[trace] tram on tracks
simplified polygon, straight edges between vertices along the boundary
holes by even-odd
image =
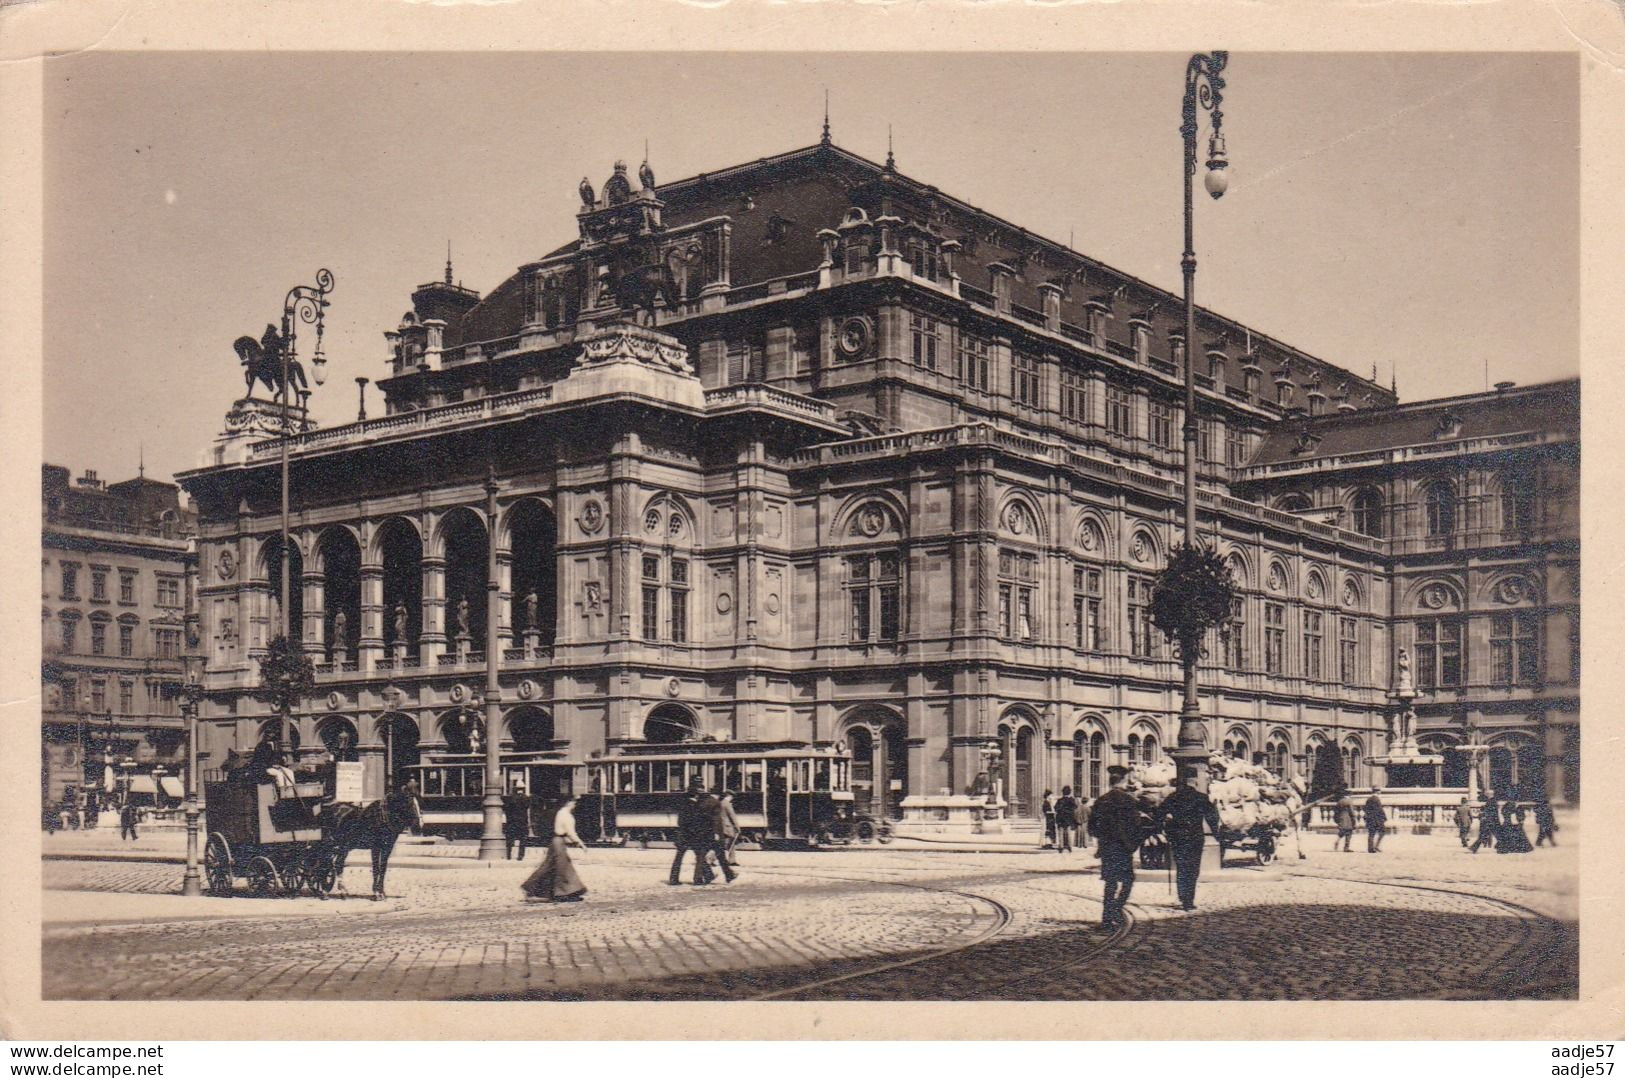
[[[585,784],[574,816],[583,841],[615,844],[665,842],[676,836],[678,810],[690,784],[697,781],[708,792],[731,791],[742,843],[762,845],[810,845],[830,842],[833,834],[849,832],[853,824],[850,757],[843,751],[796,742],[698,742],[622,745],[585,762]]]
[[[416,780],[423,832],[453,838],[478,837],[482,828],[485,767],[485,755],[470,753],[440,753],[404,770],[405,779]],[[559,751],[503,752],[501,762],[503,794],[524,793],[531,798],[531,833],[549,835],[556,810],[575,789],[575,777],[580,765],[567,762]]]

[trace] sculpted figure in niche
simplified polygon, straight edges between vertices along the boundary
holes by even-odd
[[[339,610],[334,616],[332,628],[334,646],[342,648],[347,645],[347,615],[343,610]]]
[[[1398,653],[1397,664],[1398,689],[1399,693],[1414,692],[1414,687],[1411,663],[1411,659],[1406,649],[1400,648]]]
[[[395,604],[393,621],[394,631],[393,642],[402,644],[406,643],[407,623],[407,609],[403,602]]]
[[[534,630],[538,629],[538,615],[539,601],[536,592],[532,588],[523,599],[524,605],[525,629]]]
[[[465,637],[470,635],[470,622],[469,603],[466,596],[458,601],[456,609],[456,623],[459,636]]]

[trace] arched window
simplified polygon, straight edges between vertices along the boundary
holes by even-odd
[[[698,728],[694,715],[678,705],[667,704],[656,708],[645,720],[643,734],[645,742],[662,744],[675,743],[693,740],[698,736]]]
[[[1363,785],[1361,772],[1362,756],[1362,749],[1358,741],[1350,739],[1345,744],[1341,751],[1343,762],[1343,775],[1345,783],[1351,787]]]
[[[1383,508],[1383,499],[1381,493],[1373,488],[1365,488],[1355,494],[1352,507],[1353,525],[1355,532],[1380,539],[1384,533]]]
[[[1299,512],[1308,510],[1313,507],[1310,500],[1305,494],[1295,493],[1282,497],[1278,503],[1278,508],[1283,511],[1290,512]]]
[[[1500,484],[1501,488],[1502,527],[1505,532],[1519,534],[1529,531],[1533,526],[1535,514],[1535,483],[1533,474],[1526,470],[1518,470],[1502,475]]]
[[[1148,732],[1140,739],[1140,755],[1137,762],[1147,765],[1155,765],[1159,760],[1161,755],[1157,734]]]
[[[1424,495],[1425,533],[1431,537],[1449,536],[1454,533],[1456,525],[1456,501],[1454,489],[1448,482],[1439,481],[1427,486]]]
[[[845,556],[845,586],[850,642],[857,643],[897,640],[902,633],[904,584],[902,579],[905,560],[897,545],[902,538],[902,528],[895,514],[880,502],[870,501],[853,512],[846,534],[847,540],[876,545],[869,549],[853,550]]]
[[[641,627],[644,640],[683,644],[689,641],[689,599],[692,580],[688,549],[691,533],[687,518],[672,499],[663,496],[652,502],[644,513],[644,552],[641,557]]]

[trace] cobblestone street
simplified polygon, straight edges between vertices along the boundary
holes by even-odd
[[[821,853],[748,852],[740,881],[703,888],[665,885],[668,850],[590,850],[577,861],[591,893],[582,904],[525,904],[517,885],[534,862],[484,865],[465,858],[408,856],[391,868],[389,901],[364,901],[370,875],[358,854],[344,877],[351,899],[179,898],[179,865],[151,860],[107,860],[82,842],[47,844],[43,989],[47,999],[1004,999],[1385,999],[1571,998],[1577,990],[1577,862],[1573,845],[1523,856],[1470,855],[1450,836],[1394,836],[1380,855],[1331,853],[1325,836],[1310,836],[1303,861],[1288,847],[1275,872],[1226,868],[1222,882],[1204,881],[1196,914],[1179,912],[1164,873],[1141,870],[1126,929],[1109,932],[1098,927],[1100,883],[1093,854],[945,852],[863,848]],[[136,854],[157,857],[160,840]]]

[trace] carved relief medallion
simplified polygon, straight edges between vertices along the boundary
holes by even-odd
[[[1450,593],[1444,586],[1434,583],[1424,588],[1420,595],[1420,604],[1430,609],[1441,609],[1450,601]]]
[[[1270,568],[1267,580],[1267,585],[1270,590],[1276,592],[1281,592],[1286,589],[1287,583],[1284,570],[1279,563],[1273,563]]]
[[[1522,577],[1510,576],[1501,580],[1496,586],[1494,595],[1499,602],[1507,604],[1515,604],[1524,600],[1529,595],[1529,588],[1527,583]]]
[[[1130,549],[1130,556],[1135,562],[1145,563],[1150,561],[1152,552],[1149,540],[1144,533],[1137,533],[1133,538]]]
[[[594,534],[600,530],[604,522],[604,511],[601,503],[594,499],[588,499],[581,510],[580,523],[583,533]]]
[[[221,550],[217,558],[216,566],[219,577],[224,580],[232,579],[235,575],[237,566],[235,554],[230,548]]]
[[[730,594],[726,592],[720,592],[716,599],[716,608],[719,613],[727,614],[732,608],[732,599]]]

